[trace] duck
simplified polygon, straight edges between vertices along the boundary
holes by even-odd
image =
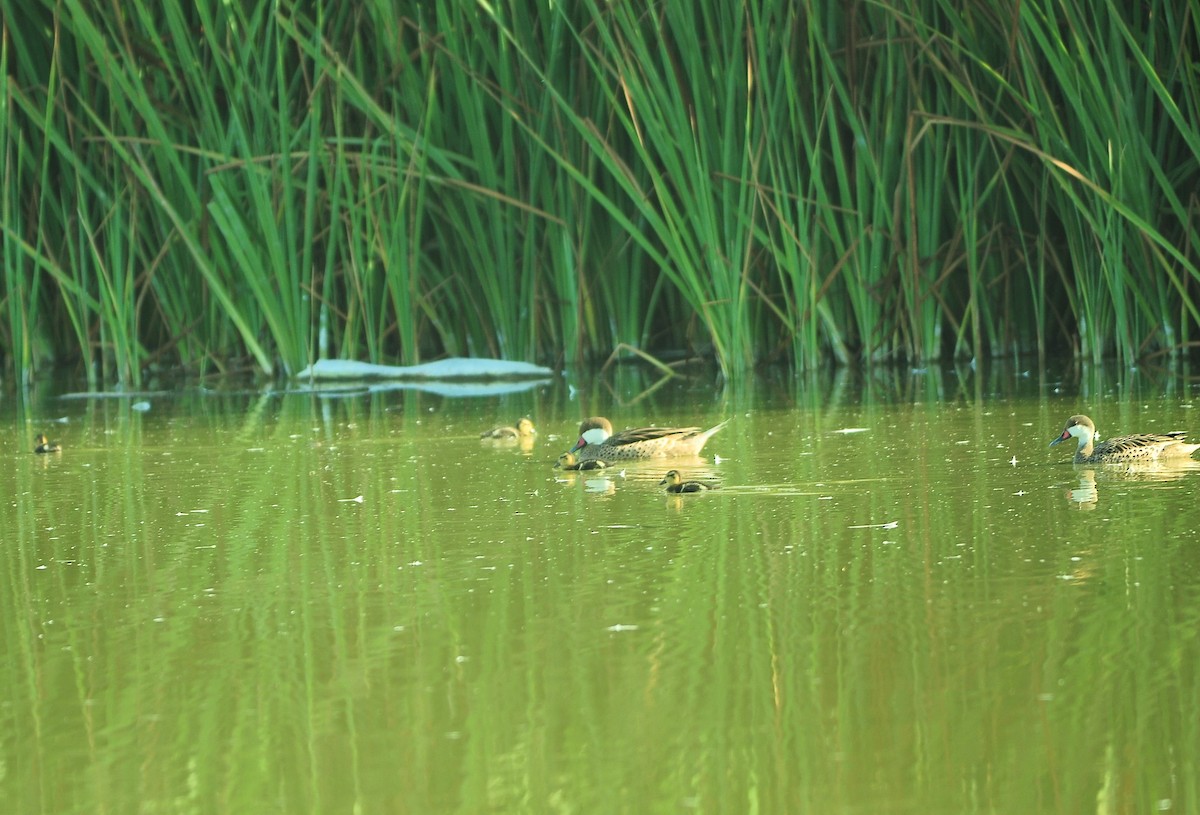
[[[600,459],[579,460],[571,451],[560,455],[554,467],[567,471],[587,471],[608,468],[608,463]]]
[[[480,434],[481,440],[512,441],[522,439],[529,439],[536,435],[537,431],[529,417],[522,417],[517,421],[515,426],[499,426],[486,431]]]
[[[1073,438],[1077,439],[1078,446],[1073,458],[1074,464],[1119,463],[1148,463],[1189,458],[1200,445],[1185,442],[1186,431],[1174,431],[1162,434],[1136,434],[1116,437],[1097,443],[1097,433],[1093,422],[1087,415],[1077,414],[1068,419],[1060,435],[1049,444],[1053,446]]]
[[[35,436],[35,447],[33,452],[37,454],[45,454],[61,452],[61,446],[56,442],[50,442],[48,438],[45,434],[39,434]]]
[[[697,427],[672,428],[668,427],[649,427],[625,430],[614,434],[610,421],[604,417],[594,416],[583,420],[580,426],[579,439],[569,452],[576,454],[580,460],[600,459],[608,462],[625,459],[638,459],[697,455],[709,438],[727,424],[727,420],[703,432]]]
[[[685,480],[679,470],[673,469],[668,471],[663,479],[659,482],[660,486],[665,484],[667,493],[692,493],[705,491],[716,488],[713,486],[700,481],[690,480]]]

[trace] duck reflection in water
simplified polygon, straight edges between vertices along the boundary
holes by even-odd
[[[1095,470],[1091,469],[1079,470],[1080,483],[1078,488],[1068,489],[1066,493],[1067,498],[1081,510],[1092,510],[1096,508],[1098,501]]]
[[[1095,509],[1099,500],[1099,481],[1123,489],[1128,485],[1139,482],[1163,484],[1181,480],[1200,470],[1200,461],[1185,458],[1175,460],[1123,465],[1122,466],[1106,465],[1102,467],[1078,467],[1079,486],[1066,491],[1066,498],[1081,509]]]

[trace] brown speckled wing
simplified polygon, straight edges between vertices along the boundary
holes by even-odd
[[[1132,454],[1138,451],[1161,447],[1171,443],[1183,441],[1187,433],[1183,431],[1175,431],[1165,434],[1138,434],[1112,438],[1096,444],[1093,451],[1092,456],[1127,455]]]
[[[700,431],[700,427],[669,428],[646,427],[627,430],[616,433],[604,442],[604,446],[612,447],[647,441],[651,441],[671,436],[685,437],[694,435]]]

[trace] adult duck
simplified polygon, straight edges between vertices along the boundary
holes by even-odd
[[[1068,419],[1060,435],[1049,444],[1053,446],[1073,438],[1079,442],[1073,459],[1075,464],[1124,463],[1152,463],[1190,458],[1195,450],[1200,449],[1200,444],[1185,443],[1186,431],[1174,431],[1162,434],[1136,434],[1116,437],[1097,443],[1097,433],[1093,421],[1085,415],[1074,415]]]
[[[697,455],[708,439],[725,425],[728,420],[702,432],[699,427],[672,428],[664,427],[649,427],[625,430],[614,434],[611,423],[606,417],[589,417],[581,422],[578,440],[570,451],[582,461],[598,459],[610,462],[617,460]]]

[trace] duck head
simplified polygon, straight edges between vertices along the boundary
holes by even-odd
[[[1090,418],[1084,415],[1074,415],[1068,419],[1061,434],[1051,442],[1049,446],[1053,446],[1072,438],[1076,439],[1080,447],[1095,441],[1096,431],[1094,424]]]
[[[659,483],[660,486],[666,486],[670,487],[682,484],[683,480],[681,473],[677,470],[673,469],[668,471],[664,477]]]
[[[591,417],[584,420],[580,426],[580,436],[578,440],[569,452],[573,453],[590,444],[601,444],[612,436],[612,425],[605,417]]]

